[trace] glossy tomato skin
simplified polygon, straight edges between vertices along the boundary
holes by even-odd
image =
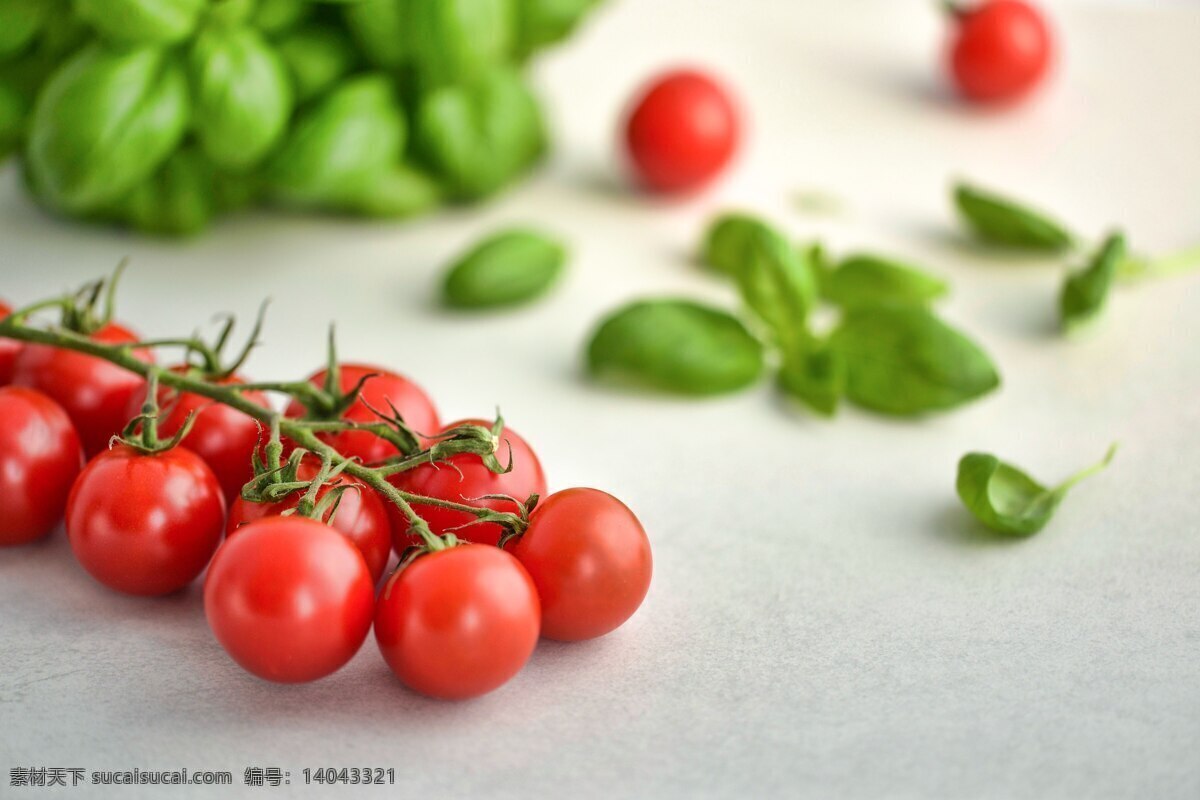
[[[12,382],[14,368],[17,355],[22,348],[22,343],[12,339],[0,338],[0,387],[6,386]],[[11,307],[0,300],[0,319],[7,317],[12,311]]]
[[[949,67],[956,87],[965,98],[978,103],[1000,103],[1017,99],[1025,95],[1043,79],[1051,64],[1054,46],[1052,34],[1044,17],[1039,10],[1022,0],[989,0],[963,12],[958,17],[949,52]]]
[[[683,192],[699,188],[717,176],[733,158],[740,137],[738,112],[727,91],[711,77],[696,71],[678,70],[660,76],[648,85],[635,103],[626,123],[625,136],[629,159],[640,184],[652,191],[666,193]]]
[[[516,513],[519,509],[514,502],[498,499],[477,499],[489,495],[505,495],[524,501],[532,494],[545,495],[547,490],[546,479],[540,463],[532,448],[511,428],[505,427],[501,434],[501,446],[497,455],[502,465],[508,463],[510,445],[513,465],[510,472],[499,474],[490,471],[480,457],[470,454],[461,454],[435,464],[424,464],[388,479],[399,488],[415,494],[502,511]],[[455,535],[462,540],[496,546],[504,530],[495,523],[465,525],[475,519],[469,513],[414,503],[413,508],[427,523],[435,534],[442,535],[454,528]],[[408,523],[398,508],[388,502],[387,507],[392,520],[395,549],[399,552],[415,541],[408,535]],[[491,422],[476,418],[447,424],[444,431],[468,423],[491,427]]]
[[[71,547],[82,566],[101,583],[117,591],[132,595],[155,596],[175,592],[192,582],[208,564],[222,537],[226,503],[215,476],[200,457],[183,447],[147,455],[120,443],[91,460],[77,479],[67,502],[66,528]]]
[[[349,661],[359,650],[371,626],[375,589],[361,553],[345,537],[316,520],[290,516],[265,518],[246,525],[222,545],[213,560],[206,579],[204,593],[206,617],[217,640],[237,663],[259,678],[282,683],[309,682],[331,674]]]
[[[46,345],[31,344],[23,347],[16,360],[13,384],[38,389],[52,398],[66,411],[80,436],[86,454],[90,457],[106,449],[112,436],[121,432],[129,418],[126,413],[131,398],[144,384],[142,377],[95,357]],[[108,344],[136,342],[138,338],[128,329],[116,323],[108,323],[90,336],[93,340]],[[140,360],[150,363],[154,360],[151,351],[139,349],[133,353]]]
[[[531,579],[514,557],[495,547],[468,544],[423,555],[401,570],[382,590],[375,609],[375,636],[382,654],[394,673],[411,689],[435,698],[464,699],[479,696],[500,687],[520,671],[536,647],[540,625],[539,600]]]
[[[331,527],[349,539],[359,550],[368,568],[373,584],[377,583],[386,568],[392,549],[391,526],[384,502],[377,493],[355,478],[344,475],[337,479],[341,485],[355,487],[346,490],[342,495]],[[303,492],[297,492],[276,503],[254,503],[237,496],[231,507],[226,526],[226,536],[233,536],[241,526],[260,519],[278,516],[287,510],[296,508]],[[297,471],[299,480],[312,480],[319,471],[319,464],[306,459]],[[323,498],[333,487],[324,487],[319,491],[318,499]]]
[[[259,422],[241,412],[193,393],[180,393],[168,387],[160,386],[158,402],[160,410],[165,413],[158,425],[159,435],[166,440],[176,434],[191,414],[195,412],[194,422],[184,442],[186,447],[204,459],[220,483],[227,502],[231,503],[243,487],[253,476],[252,455],[263,434]],[[128,420],[140,414],[147,390],[144,385],[131,396],[125,414]],[[244,398],[265,408],[269,406],[265,394],[255,391],[243,392]],[[238,376],[231,376],[215,382],[223,386],[241,385],[246,381]],[[187,366],[173,366],[170,371],[182,374],[188,371]]]
[[[576,641],[596,638],[615,630],[637,611],[648,591],[652,575],[652,556],[649,540],[637,517],[615,497],[596,489],[574,488],[551,494],[533,511],[527,531],[511,549],[535,582],[542,605],[542,636],[562,641]]]
[[[78,436],[65,411],[45,395],[32,389],[20,387],[0,387],[0,546],[25,544],[47,535],[62,518],[70,489],[83,464],[82,448]]]
[[[344,419],[360,422],[376,422],[379,418],[370,408],[390,414],[389,401],[400,413],[406,424],[419,434],[427,434],[439,428],[438,414],[433,402],[422,388],[403,375],[370,365],[348,363],[339,365],[340,390],[348,394],[364,376],[372,375],[364,385],[359,400],[343,415]],[[398,454],[396,448],[384,440],[368,432],[349,431],[335,434],[324,434],[320,437],[345,456],[357,456],[366,464],[377,463]],[[285,410],[286,417],[303,418],[306,409],[294,399]],[[308,378],[309,382],[318,386],[324,386],[327,370],[320,370]]]

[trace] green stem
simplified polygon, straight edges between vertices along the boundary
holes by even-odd
[[[1110,447],[1101,461],[1082,470],[1069,478],[1050,491],[1051,495],[1064,493],[1082,481],[1095,475],[1107,468],[1115,456],[1118,449],[1118,443],[1113,443]]]
[[[1154,259],[1127,258],[1118,265],[1118,274],[1121,280],[1131,282],[1172,276],[1200,270],[1200,245],[1183,249]]]

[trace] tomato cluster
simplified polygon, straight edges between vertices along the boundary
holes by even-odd
[[[185,588],[204,572],[204,611],[217,640],[240,666],[263,679],[289,683],[315,680],[336,671],[357,653],[372,628],[384,660],[406,686],[430,696],[452,699],[476,696],[501,686],[524,666],[540,637],[571,641],[600,637],[621,625],[637,610],[648,591],[652,569],[649,541],[637,518],[616,498],[594,489],[570,489],[546,496],[547,481],[534,450],[516,432],[503,427],[491,440],[503,472],[472,452],[440,456],[400,471],[329,475],[331,455],[294,452],[287,486],[267,499],[254,490],[275,474],[265,466],[264,425],[247,412],[260,405],[269,421],[269,398],[236,375],[205,376],[199,367],[179,364],[159,373],[155,383],[106,359],[64,347],[0,340],[0,545],[25,544],[47,535],[63,518],[72,552],[87,572],[112,590],[133,595],[162,595]],[[340,363],[333,382],[322,369],[307,380],[346,400],[332,412],[337,419],[366,424],[394,414],[425,448],[467,425],[492,427],[477,419],[444,425],[428,395],[407,377],[369,365]],[[351,464],[388,466],[401,457],[393,440],[335,420],[317,436]],[[250,404],[241,408],[157,383],[165,373],[225,387]],[[416,535],[401,508],[383,495],[389,483],[402,492],[433,534]],[[108,322],[89,335],[97,342],[137,343],[133,332]],[[309,408],[296,394],[282,419],[326,420],[331,410]],[[504,512],[505,525],[468,514],[472,507]],[[135,348],[136,359],[153,364],[153,353]],[[394,573],[383,578],[394,551],[400,561]],[[297,444],[277,440],[276,450],[294,451]]]

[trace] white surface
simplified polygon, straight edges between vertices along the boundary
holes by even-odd
[[[60,530],[45,544],[0,553],[0,796],[12,766],[218,770],[277,765],[292,771],[290,788],[247,791],[253,796],[353,796],[362,790],[297,787],[304,766],[396,766],[395,797],[1200,797],[1200,548],[1196,488],[1200,483],[1200,275],[1118,292],[1100,329],[1074,343],[1052,333],[1059,267],[979,258],[958,242],[945,203],[948,177],[962,173],[1040,201],[1086,232],[1124,224],[1137,247],[1164,252],[1200,237],[1200,12],[1194,5],[1055,6],[1069,56],[1049,92],[1011,113],[970,113],[937,88],[938,23],[927,2],[853,2],[626,0],[605,10],[579,40],[541,65],[562,145],[550,167],[495,205],[405,226],[263,216],[227,222],[193,244],[156,243],[51,221],[20,198],[11,168],[0,177],[0,294],[24,302],[105,272],[125,253],[134,258],[123,293],[123,315],[151,335],[184,332],[222,309],[249,315],[264,294],[275,298],[266,344],[249,367],[260,378],[300,375],[319,363],[325,323],[337,318],[344,355],[398,366],[430,388],[448,416],[487,413],[496,405],[539,450],[554,486],[598,485],[624,498],[642,517],[655,545],[656,578],[644,610],[619,633],[588,645],[541,645],[527,669],[505,689],[473,703],[441,704],[409,694],[390,675],[370,640],[345,671],[308,687],[269,686],[237,670],[209,636],[197,590],[156,603],[118,597],[94,584],[72,560]],[[695,271],[688,256],[710,211],[732,204],[767,210],[799,236],[820,235],[838,249],[871,245],[922,260],[954,282],[944,313],[983,341],[1003,367],[1004,389],[965,410],[919,422],[893,422],[850,411],[828,424],[782,407],[768,387],[713,402],[681,402],[600,392],[580,379],[579,349],[596,317],[626,298],[676,292],[733,304],[729,290]],[[651,70],[680,61],[702,62],[730,79],[754,116],[750,146],[729,181],[695,201],[663,206],[624,195],[609,176],[608,149],[615,116],[628,93]],[[529,219],[569,235],[577,252],[568,281],[550,300],[519,314],[467,317],[438,313],[429,301],[439,266],[480,232]],[[1124,445],[1111,471],[1079,487],[1044,534],[1013,544],[981,537],[953,496],[954,463],[968,449],[993,449],[1050,481],[1098,458],[1112,439]],[[795,191],[816,188],[841,196],[849,211],[838,219],[803,218],[789,206]],[[111,791],[114,797],[168,796],[158,787]],[[237,790],[194,788],[196,796],[227,797]]]

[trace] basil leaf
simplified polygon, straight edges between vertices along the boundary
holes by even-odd
[[[586,14],[599,4],[600,0],[516,0],[517,48],[518,58],[524,59],[537,50],[567,38]]]
[[[313,9],[314,4],[309,0],[257,0],[252,13],[251,24],[268,35],[275,36],[287,31],[306,19]]]
[[[890,415],[911,415],[952,408],[982,396],[999,386],[1000,378],[991,360],[979,346],[923,308],[879,306],[849,311],[831,335],[830,346],[840,354],[846,365],[846,393],[849,400],[865,408]]]
[[[603,321],[591,339],[587,353],[588,367],[593,376],[603,381],[685,395],[711,395],[737,391],[755,383],[763,370],[763,347],[738,319],[723,311],[685,300],[660,299],[638,301],[621,308]]]
[[[374,174],[347,188],[338,202],[340,209],[375,217],[397,218],[408,217],[428,212],[439,204],[443,198],[440,186],[428,175],[406,164],[384,167]]]
[[[1114,444],[1101,462],[1082,471],[1056,487],[1047,488],[1013,465],[1001,461],[993,455],[981,453],[969,453],[959,461],[956,488],[961,501],[973,515],[993,531],[1010,536],[1029,536],[1041,531],[1050,520],[1059,504],[1073,486],[1108,466],[1115,454],[1116,448]]]
[[[409,29],[409,40],[420,85],[424,89],[472,82],[506,61],[513,47],[515,31],[514,0],[424,0],[407,4],[404,23]]]
[[[799,252],[783,237],[768,229],[756,229],[746,238],[745,251],[746,262],[736,276],[743,299],[747,305],[771,332],[775,341],[786,349],[803,340],[807,334],[806,322],[809,312],[816,305],[818,293],[816,272],[806,255]]]
[[[301,27],[287,33],[274,46],[288,69],[295,91],[297,102],[304,102],[323,93],[351,71],[357,61],[357,54],[351,41],[336,29],[315,24]]]
[[[827,342],[814,341],[786,352],[779,372],[779,386],[786,394],[798,400],[822,416],[833,417],[846,390],[846,363],[841,353],[831,348]]]
[[[31,117],[25,156],[31,184],[42,200],[57,209],[81,213],[93,211],[119,199],[152,175],[176,148],[188,127],[190,106],[186,76],[182,67],[165,50],[154,46],[109,51],[96,45],[80,51],[57,71],[40,92]]]
[[[74,8],[79,17],[95,28],[101,35],[114,42],[129,44],[164,44],[180,42],[193,32],[207,4],[206,0],[74,0]]]
[[[28,108],[27,102],[18,90],[0,81],[0,165],[5,158],[16,149],[24,133]]]
[[[367,59],[379,67],[390,69],[402,66],[412,57],[411,33],[407,18],[407,7],[412,0],[361,0],[357,2],[346,4],[343,13],[348,28]]]
[[[1064,329],[1068,331],[1074,330],[1095,318],[1104,308],[1119,265],[1125,257],[1125,238],[1119,234],[1112,234],[1104,242],[1092,258],[1087,267],[1068,276],[1060,295],[1060,318]]]
[[[504,69],[492,71],[474,83],[437,90],[424,96],[418,109],[416,123],[417,150],[446,185],[451,195],[460,199],[474,199],[493,193],[514,178],[544,153],[546,139],[541,113],[533,96],[517,73]]]
[[[195,132],[205,154],[215,164],[229,170],[245,170],[255,165],[277,145],[283,136],[292,110],[293,92],[285,64],[256,30],[243,27],[207,31],[197,38],[189,54],[189,66],[194,96]]]
[[[775,236],[783,238],[763,221],[747,214],[734,212],[721,215],[712,221],[705,236],[702,255],[703,262],[720,272],[736,278],[749,260],[751,242],[761,237]]]
[[[122,203],[123,209],[122,218],[136,229],[146,233],[172,235],[193,235],[206,228],[216,210],[217,202],[214,192],[213,166],[193,149],[185,148],[172,155],[155,175],[137,187]]]
[[[954,188],[954,202],[963,220],[978,238],[986,242],[1017,248],[1049,252],[1059,252],[1072,248],[1075,239],[1063,225],[1041,212],[1025,206],[1013,200],[982,188],[960,183]]]
[[[41,30],[49,11],[47,0],[0,0],[0,60],[6,59],[17,54],[33,41]]]
[[[822,284],[822,294],[826,300],[845,309],[853,309],[881,305],[925,305],[947,293],[948,287],[944,281],[910,265],[875,255],[859,254],[844,259],[837,268],[825,274]]]
[[[561,275],[565,265],[567,253],[563,244],[557,240],[533,230],[515,229],[497,233],[479,243],[452,265],[445,278],[443,289],[443,299],[446,305],[459,308],[487,308],[517,304],[529,301],[545,293]]]

